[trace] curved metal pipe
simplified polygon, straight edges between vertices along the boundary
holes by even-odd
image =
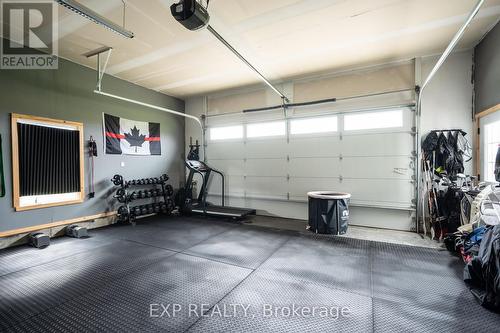
[[[417,118],[416,131],[417,142],[416,143],[416,159],[418,164],[416,166],[416,180],[417,184],[416,189],[417,194],[416,201],[416,229],[418,232],[418,228],[420,213],[419,207],[420,193],[420,161],[421,157],[420,150],[420,131],[421,125],[420,121],[421,117],[422,97],[424,90],[448,57],[462,37],[466,29],[478,12],[485,0],[479,0],[470,13],[467,19],[453,38],[435,65],[425,80],[418,94],[416,113]]]
[[[172,110],[162,107],[146,103],[131,99],[111,94],[103,92],[104,91],[94,90],[94,93],[112,98],[127,102],[146,107],[158,110],[187,118],[191,119],[196,121],[200,127],[201,133],[201,138],[203,150],[203,156],[205,156],[204,135],[203,136],[204,130],[203,125],[200,119],[194,116],[180,112]]]

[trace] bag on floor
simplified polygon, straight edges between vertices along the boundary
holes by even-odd
[[[473,294],[481,305],[493,311],[500,312],[500,225],[489,227],[483,235],[478,255],[473,258],[465,267],[464,272],[464,280]]]

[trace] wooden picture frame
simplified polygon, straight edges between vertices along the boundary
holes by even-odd
[[[83,202],[85,197],[84,188],[84,150],[83,123],[47,118],[29,115],[13,114],[11,116],[11,135],[12,157],[13,192],[13,205],[16,211],[23,211],[58,206],[75,204]],[[79,132],[79,148],[80,164],[79,168],[80,186],[78,199],[69,201],[56,202],[47,204],[41,204],[26,206],[20,206],[20,182],[19,159],[19,141],[17,124],[19,120],[32,121],[40,124],[55,125],[64,125],[76,128]]]

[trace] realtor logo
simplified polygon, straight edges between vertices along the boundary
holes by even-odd
[[[0,69],[58,69],[57,9],[55,3],[49,0],[29,1],[18,0],[16,1],[1,1],[1,25],[2,29],[1,34],[2,38],[0,57],[1,55]]]

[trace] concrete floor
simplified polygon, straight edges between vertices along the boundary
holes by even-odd
[[[440,249],[444,247],[443,244],[415,233],[402,231],[378,228],[355,226],[350,225],[347,234],[343,235],[342,237],[382,242],[405,245]],[[304,233],[310,233],[306,230],[307,222],[306,220],[287,219],[276,217],[262,216],[251,216],[246,223],[258,226],[297,231]]]

